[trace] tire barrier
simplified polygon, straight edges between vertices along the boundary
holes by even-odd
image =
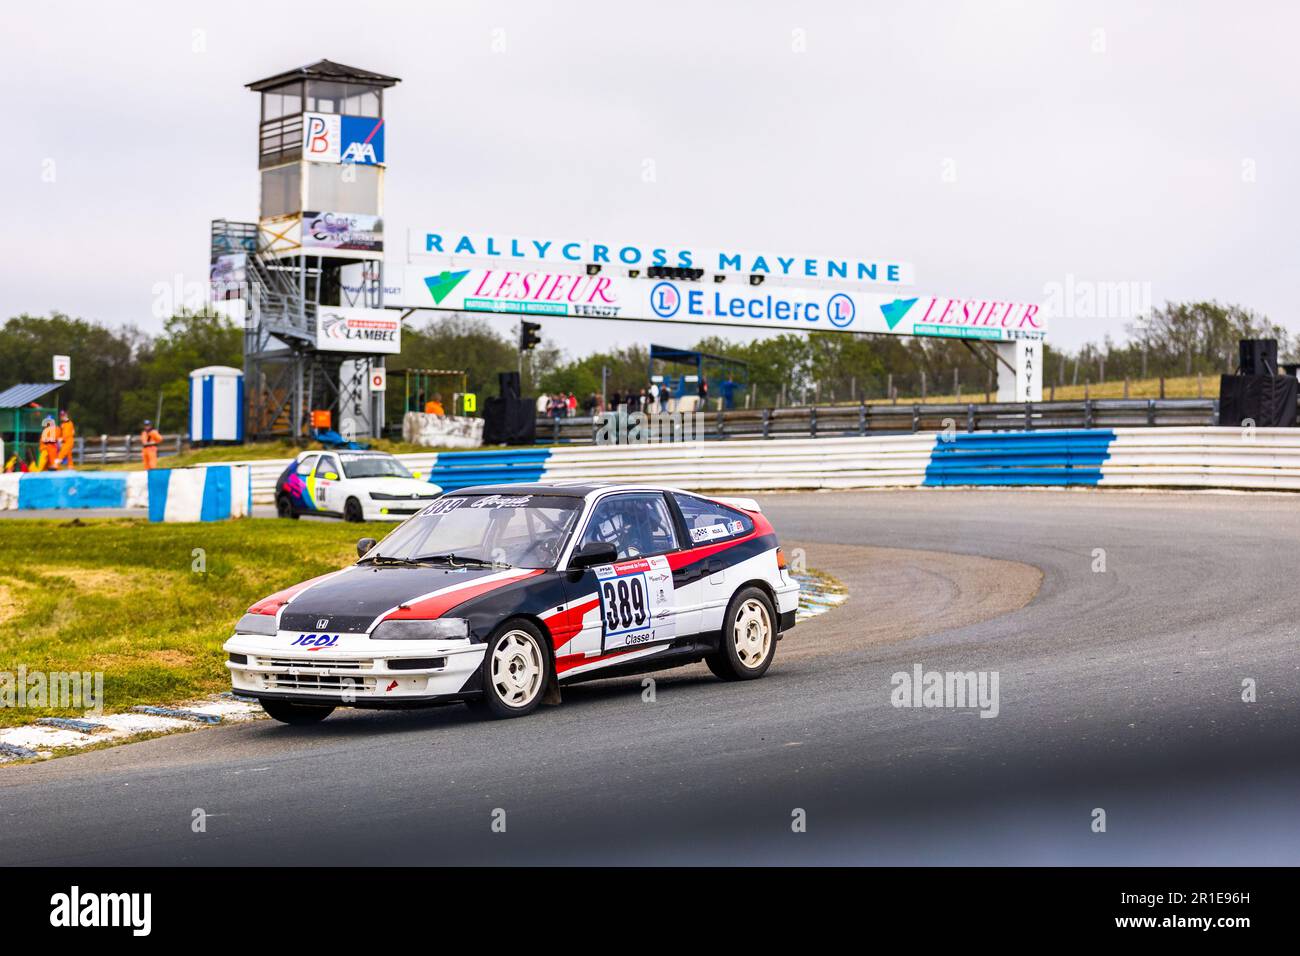
[[[1065,430],[1045,432],[978,433],[939,435],[933,448],[923,484],[929,486],[975,485],[1004,486],[1097,485],[1100,481],[1115,433],[1109,430]]]
[[[424,453],[398,456],[412,471],[450,491],[473,485],[565,480],[588,481],[648,481],[701,491],[850,489],[876,487],[1031,486],[1169,487],[1300,491],[1300,429],[1269,428],[1185,427],[1046,430],[1028,432],[924,433],[888,436],[591,446],[470,452]],[[148,475],[151,517],[154,510],[153,482],[172,482],[158,475],[198,474],[220,468],[239,470],[255,504],[274,504],[274,483],[289,461],[266,460],[168,471],[0,476],[0,507],[144,507],[143,483]],[[202,478],[181,478],[174,489],[159,488],[160,499],[186,502],[160,505],[161,513],[202,514],[207,495]],[[231,491],[230,517],[246,513],[244,486]],[[206,513],[222,515],[223,492],[216,491]]]
[[[213,465],[178,469],[160,469],[146,472],[148,483],[148,515],[151,522],[181,522],[212,521],[251,516],[253,497],[250,470],[247,466]]]

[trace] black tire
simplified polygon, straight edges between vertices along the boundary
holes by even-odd
[[[360,502],[354,497],[350,497],[345,501],[344,512],[344,517],[345,521],[356,523],[364,522],[364,514]]]
[[[728,606],[721,633],[719,650],[705,659],[715,676],[728,681],[751,680],[761,678],[771,665],[777,644],[778,620],[771,602],[766,593],[758,587],[744,587],[734,595]],[[743,627],[749,636],[738,641],[736,630]],[[764,644],[763,636],[759,628],[766,628],[766,639]]]
[[[319,723],[328,717],[335,708],[331,705],[315,706],[283,701],[261,700],[261,705],[264,711],[272,718],[283,723],[293,725],[307,725]]]
[[[524,619],[511,619],[498,626],[487,642],[481,669],[483,689],[482,696],[471,701],[472,708],[496,720],[526,716],[538,708],[554,676],[548,640],[537,626]],[[520,670],[504,669],[510,657],[520,658]],[[513,655],[505,646],[508,639],[512,642]],[[533,667],[539,669],[539,675],[532,674]],[[516,683],[515,673],[523,683]],[[522,645],[532,644],[531,651]],[[515,700],[508,699],[513,691]]]
[[[276,500],[277,514],[279,518],[297,519],[301,516],[294,510],[291,499],[286,495],[278,495]]]

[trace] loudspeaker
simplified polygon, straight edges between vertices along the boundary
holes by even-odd
[[[490,398],[485,401],[483,410],[484,426],[483,438],[484,444],[530,445],[535,443],[536,415],[534,403],[516,398]]]
[[[1278,374],[1278,347],[1276,339],[1241,339],[1239,343],[1239,370],[1241,375],[1261,375],[1272,376]]]
[[[1252,420],[1257,427],[1295,427],[1297,423],[1297,404],[1300,381],[1290,376],[1249,375],[1222,375],[1221,380],[1219,422],[1220,426],[1239,426],[1246,420]]]
[[[506,399],[518,400],[521,396],[521,382],[519,373],[515,371],[499,373],[499,393],[501,398]]]

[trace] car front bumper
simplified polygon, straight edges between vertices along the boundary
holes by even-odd
[[[296,632],[281,632],[275,636],[236,634],[224,644],[234,692],[252,697],[354,706],[418,705],[462,698],[473,693],[469,687],[484,657],[485,645],[462,641],[373,641],[363,634],[320,635],[335,642],[321,647],[298,646],[293,642],[304,637]]]

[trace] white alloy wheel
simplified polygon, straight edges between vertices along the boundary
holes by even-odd
[[[750,669],[755,669],[761,666],[767,658],[773,638],[773,630],[769,613],[764,603],[755,598],[749,598],[743,602],[737,610],[733,623],[733,641],[737,657],[743,666]]]
[[[543,685],[545,674],[545,657],[533,634],[521,629],[509,630],[499,638],[493,649],[490,677],[494,692],[500,701],[511,708],[522,708],[530,704],[539,693]]]

